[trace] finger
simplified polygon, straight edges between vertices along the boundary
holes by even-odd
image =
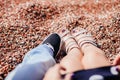
[[[71,78],[73,74],[71,73],[66,75],[64,80],[71,80]]]
[[[66,74],[67,73],[65,68],[61,67],[60,70],[60,74]]]
[[[113,65],[117,65],[120,64],[120,55],[117,55],[113,62]]]
[[[118,58],[115,58],[113,62],[113,65],[116,65],[118,60]]]
[[[117,67],[120,72],[120,65],[117,66]]]

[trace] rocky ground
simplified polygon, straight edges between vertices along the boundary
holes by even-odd
[[[71,30],[77,27],[81,29],[81,27],[86,29],[92,33],[95,39],[103,50],[104,50],[106,55],[109,59],[111,61],[114,59],[117,54],[120,54],[120,0],[31,0],[0,0],[0,80],[3,80],[8,73],[9,72],[15,68],[17,64],[21,62],[25,54],[30,50],[40,44],[43,39],[49,34],[57,31],[62,28],[66,28],[70,30]]]

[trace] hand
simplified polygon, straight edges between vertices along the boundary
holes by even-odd
[[[62,80],[60,72],[62,68],[59,64],[57,64],[51,68],[47,71],[43,80]],[[70,73],[66,75],[64,80],[71,80],[72,72],[70,75]]]
[[[42,80],[61,80],[60,71],[60,66],[61,65],[57,64],[56,65],[49,69],[45,75],[44,79]]]
[[[120,72],[120,65],[117,66],[117,67]]]
[[[113,63],[113,65],[120,65],[120,54],[118,54],[114,60]]]

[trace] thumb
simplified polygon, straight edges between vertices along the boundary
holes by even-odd
[[[113,63],[113,65],[120,65],[120,54],[118,54],[114,60]]]

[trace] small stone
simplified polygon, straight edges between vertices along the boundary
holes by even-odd
[[[12,61],[16,61],[16,59],[17,58],[13,57]]]

